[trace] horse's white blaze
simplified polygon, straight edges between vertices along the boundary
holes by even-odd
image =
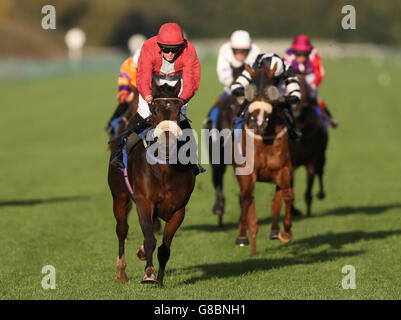
[[[175,137],[178,137],[182,135],[182,131],[181,129],[175,121],[168,120],[164,120],[159,123],[154,130],[154,135],[157,139],[158,138],[161,136],[163,132],[167,131],[172,133]]]
[[[257,123],[259,127],[260,126],[263,124],[264,118],[264,110],[260,109],[257,119]]]
[[[249,112],[251,113],[256,110],[262,110],[266,112],[268,114],[272,113],[273,108],[271,104],[267,102],[263,101],[255,101],[251,103],[248,109]]]

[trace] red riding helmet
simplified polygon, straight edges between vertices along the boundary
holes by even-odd
[[[291,47],[294,51],[303,52],[309,52],[312,50],[312,46],[308,37],[307,35],[301,34],[302,35],[298,35],[294,40]]]
[[[164,23],[160,28],[157,37],[157,41],[160,45],[168,47],[169,46],[174,47],[183,45],[184,41],[183,31],[182,30],[180,26],[176,23]]]

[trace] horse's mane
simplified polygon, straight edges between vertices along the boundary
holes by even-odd
[[[177,91],[176,93],[176,88],[167,84],[164,84],[160,86],[156,89],[157,90],[153,89],[153,94],[154,98],[173,98],[178,96]]]

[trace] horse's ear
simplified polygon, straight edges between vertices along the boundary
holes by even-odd
[[[181,88],[181,81],[177,81],[177,82],[174,87],[174,91],[176,95],[177,97],[179,93]]]
[[[271,78],[273,78],[275,73],[277,69],[277,62],[276,62],[272,69],[269,70],[268,73],[269,78],[273,79]]]
[[[246,63],[244,63],[244,67],[246,71],[250,74],[251,78],[254,78],[256,76],[256,72]]]

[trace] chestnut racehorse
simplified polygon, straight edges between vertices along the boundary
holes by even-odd
[[[128,231],[127,217],[131,206],[131,197],[135,202],[140,224],[144,237],[143,245],[137,251],[138,257],[142,260],[146,260],[145,273],[142,279],[142,283],[154,283],[163,284],[164,270],[170,255],[170,247],[174,234],[184,219],[185,209],[194,188],[195,180],[195,166],[191,164],[184,165],[168,163],[168,160],[154,163],[148,162],[148,148],[145,148],[144,143],[140,142],[134,146],[128,156],[128,177],[133,190],[133,195],[131,195],[128,188],[124,183],[123,175],[116,167],[109,165],[108,183],[113,197],[113,210],[117,222],[116,231],[119,242],[119,251],[117,261],[117,271],[116,281],[123,282],[129,281],[125,271],[126,267],[125,252],[125,241]],[[174,87],[164,85],[160,87],[153,86],[152,122],[155,127],[153,135],[157,138],[153,144],[159,143],[168,131],[164,142],[168,144],[177,140],[181,130],[178,125],[181,105],[177,97],[180,89],[180,82]],[[158,216],[166,222],[163,234],[163,242],[158,249],[159,272],[156,279],[152,258],[156,245],[156,241],[152,229],[154,222]],[[169,154],[167,152],[164,159],[168,159]]]
[[[328,130],[324,128],[322,118],[315,112],[316,101],[310,97],[310,91],[305,78],[305,74],[299,73],[297,76],[300,82],[302,101],[293,109],[297,125],[302,130],[302,138],[298,141],[294,141],[291,145],[291,153],[294,171],[301,166],[305,166],[307,171],[307,187],[305,193],[305,199],[307,206],[307,215],[311,216],[312,194],[312,190],[315,174],[319,176],[320,189],[317,195],[317,199],[323,199],[325,195],[323,183],[323,173],[325,162],[325,154],[328,142]],[[301,215],[300,211],[293,206],[292,211],[292,215]],[[295,175],[293,171],[292,176]]]
[[[281,108],[278,101],[279,95],[278,89],[274,85],[273,77],[277,64],[271,69],[264,65],[258,70],[253,70],[247,64],[245,67],[251,76],[251,81],[247,91],[251,93],[245,95],[250,103],[248,107],[248,112],[243,122],[243,129],[241,133],[242,145],[246,145],[246,135],[251,135],[254,139],[254,148],[250,155],[253,159],[253,171],[247,175],[236,175],[240,188],[241,217],[239,227],[239,234],[235,244],[242,246],[249,243],[246,231],[250,231],[252,254],[256,254],[256,238],[258,230],[258,221],[255,211],[254,192],[256,181],[273,182],[276,186],[275,194],[271,204],[272,222],[270,239],[278,239],[285,244],[292,240],[291,225],[291,206],[293,198],[293,191],[291,185],[291,173],[292,167],[290,154],[287,128],[281,116]],[[285,204],[284,230],[279,230],[279,218],[283,199]],[[234,168],[242,167],[237,162],[233,161]],[[233,143],[233,152],[237,144]],[[246,148],[242,147],[242,153]]]

